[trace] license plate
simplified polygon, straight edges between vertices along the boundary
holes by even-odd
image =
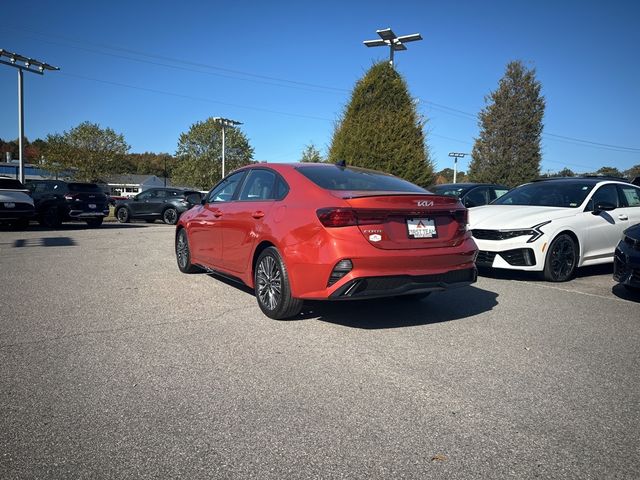
[[[408,234],[410,238],[437,238],[437,232],[435,224],[435,220],[426,218],[414,218],[410,219],[407,219]]]
[[[90,209],[94,209],[96,208],[96,204],[88,204],[88,206]]]
[[[15,203],[13,202],[4,202],[5,209],[6,208],[15,208]]]

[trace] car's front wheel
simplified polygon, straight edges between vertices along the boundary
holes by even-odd
[[[167,208],[163,213],[162,217],[165,224],[174,225],[177,223],[179,215],[178,214],[177,210],[174,208]]]
[[[187,233],[183,227],[178,232],[176,236],[175,249],[177,262],[179,269],[182,273],[195,273],[200,271],[200,268],[192,264],[190,250]]]
[[[548,281],[555,282],[564,282],[570,280],[573,276],[577,267],[578,257],[578,250],[577,245],[573,238],[567,234],[559,234],[551,243],[547,252],[543,274],[543,278]]]
[[[131,218],[129,211],[126,207],[120,207],[116,212],[116,217],[118,222],[121,223],[129,223],[130,221],[130,216]]]
[[[254,276],[255,293],[259,307],[265,315],[273,319],[283,319],[290,318],[298,314],[302,310],[303,301],[292,297],[287,269],[281,257],[276,248],[270,247],[263,251],[257,259]]]

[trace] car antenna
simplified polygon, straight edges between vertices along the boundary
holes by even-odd
[[[336,166],[341,167],[343,168],[347,166],[346,163],[347,162],[343,159],[336,161]]]

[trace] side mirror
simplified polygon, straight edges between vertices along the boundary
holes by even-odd
[[[614,204],[607,202],[599,202],[594,206],[593,215],[599,215],[601,212],[606,211],[611,211],[616,209],[617,208]]]
[[[467,198],[465,198],[463,203],[466,208],[471,208],[476,206],[473,201],[472,201]]]
[[[202,197],[201,202],[200,200],[201,205],[206,205],[207,201],[207,197],[206,195]]]

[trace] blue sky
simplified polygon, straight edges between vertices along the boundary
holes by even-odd
[[[351,89],[373,62],[388,58],[388,48],[366,48],[361,41],[377,38],[376,29],[391,27],[398,36],[420,32],[425,40],[408,44],[408,50],[396,54],[396,68],[405,78],[421,112],[427,119],[427,139],[438,170],[452,165],[447,152],[470,152],[479,128],[474,117],[484,105],[484,97],[495,89],[508,61],[519,59],[536,68],[546,101],[542,170],[557,171],[565,166],[583,173],[607,165],[624,170],[640,163],[640,53],[639,2],[628,1],[408,1],[392,4],[387,1],[243,1],[113,1],[105,2],[24,0],[3,5],[0,47],[62,67],[43,76],[25,73],[25,132],[29,139],[60,133],[88,120],[123,133],[133,152],[175,152],[178,137],[194,123],[215,115],[239,120],[255,151],[255,159],[273,162],[297,161],[305,145],[312,143],[326,153],[335,123],[349,99]],[[11,67],[0,65],[0,139],[17,139],[17,72]],[[459,167],[466,169],[469,160],[464,158]]]

